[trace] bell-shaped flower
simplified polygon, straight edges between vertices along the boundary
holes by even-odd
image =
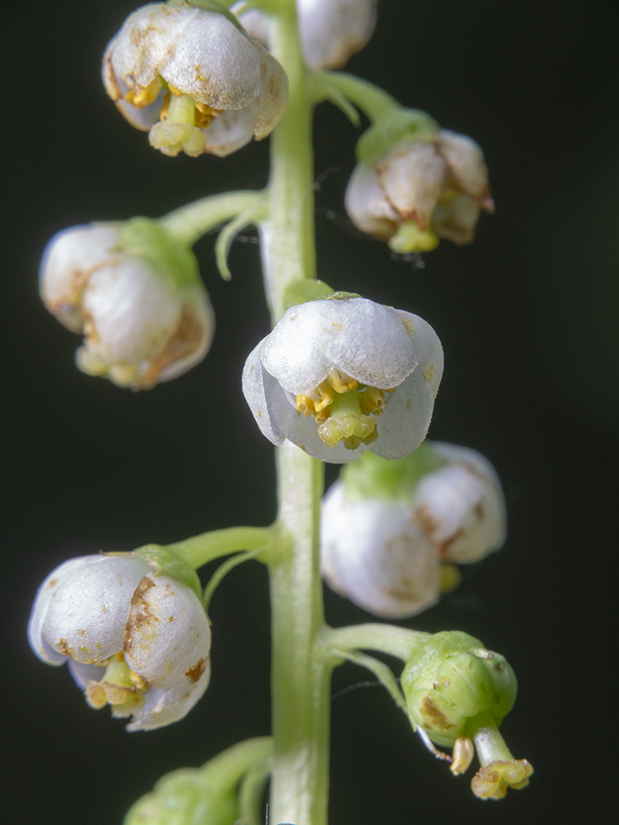
[[[496,473],[489,461],[476,451],[465,447],[433,441],[428,445],[443,463],[421,478],[413,493],[411,520],[422,528],[443,560],[452,562],[465,563],[478,561],[504,544],[506,536],[506,505],[500,482]]]
[[[28,628],[30,646],[41,660],[52,665],[69,664],[70,671],[92,707],[100,708],[110,703],[114,717],[132,717],[128,730],[142,730],[160,727],[183,718],[204,694],[210,678],[210,629],[206,614],[194,588],[170,575],[156,575],[147,559],[128,554],[88,556],[71,559],[58,567],[46,578],[36,597]]]
[[[331,297],[291,307],[248,357],[243,372],[243,392],[258,425],[265,436],[278,446],[287,438],[315,458],[334,463],[345,463],[356,459],[368,449],[386,458],[399,458],[415,450],[426,435],[443,369],[442,347],[434,330],[421,318],[408,312],[387,307],[359,297],[337,293]]]
[[[190,249],[178,243],[153,221],[136,219],[125,224],[93,224],[71,228],[58,233],[48,244],[40,269],[40,292],[46,307],[71,331],[84,334],[84,342],[76,356],[78,367],[88,374],[108,376],[117,385],[143,390],[184,373],[202,360],[210,346],[214,330],[214,316],[208,296],[199,278],[197,263]]]
[[[372,36],[376,23],[376,0],[297,0],[298,19],[299,31],[304,59],[309,68],[316,71],[343,67],[351,56],[364,48]],[[247,32],[265,45],[269,46],[268,21],[264,13],[257,10],[252,10],[240,15],[240,20]]]
[[[151,3],[133,12],[108,46],[104,57],[102,74],[106,91],[129,122],[137,128],[148,131],[151,144],[166,154],[175,156],[181,151],[195,157],[205,152],[225,156],[247,144],[254,138],[261,139],[269,134],[282,116],[287,102],[287,78],[280,64],[255,40],[245,33],[233,16],[223,10],[211,11],[184,4]]]
[[[347,497],[344,484],[339,481],[332,486],[323,500],[320,539],[321,570],[325,579],[334,590],[369,612],[384,618],[404,618],[412,616],[430,607],[438,601],[440,585],[440,563],[431,541],[420,526],[411,521],[409,511],[403,502],[384,499],[352,499]]]
[[[360,163],[354,171],[346,192],[346,208],[351,219],[357,227],[381,240],[390,241],[390,245],[399,252],[428,251],[436,246],[439,238],[445,238],[459,244],[471,243],[481,209],[492,214],[494,205],[489,188],[487,170],[480,147],[471,138],[446,130],[440,130],[422,140],[412,137],[399,142],[373,163]]]

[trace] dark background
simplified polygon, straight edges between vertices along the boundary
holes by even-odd
[[[616,579],[617,355],[619,177],[617,84],[618,8],[608,0],[433,0],[383,0],[376,37],[348,68],[390,89],[403,103],[427,110],[445,127],[473,136],[485,150],[498,213],[482,217],[476,242],[462,249],[445,242],[425,259],[425,269],[391,259],[387,248],[350,231],[341,205],[357,134],[338,111],[323,105],[316,114],[317,227],[321,276],[333,286],[417,312],[434,325],[446,350],[446,370],[431,430],[432,437],[476,447],[494,461],[509,502],[510,532],[506,549],[465,572],[461,589],[406,625],[426,630],[462,628],[506,655],[520,677],[520,699],[502,728],[515,756],[528,758],[537,770],[529,788],[499,803],[475,801],[465,779],[452,779],[445,765],[432,761],[381,688],[359,689],[333,701],[332,822],[336,825],[420,822],[593,822],[614,789],[616,677]],[[133,6],[121,0],[64,3],[12,4],[3,11],[4,30],[3,275],[3,361],[3,562],[10,575],[3,578],[3,750],[8,759],[8,802],[14,823],[118,824],[129,805],[168,770],[201,763],[237,740],[268,732],[269,612],[266,573],[257,565],[243,565],[224,580],[213,601],[213,677],[208,693],[185,721],[158,732],[128,735],[107,711],[90,711],[67,672],[40,664],[28,649],[24,630],[35,591],[46,574],[70,556],[164,542],[232,524],[268,524],[274,516],[272,449],[255,427],[241,396],[239,378],[245,356],[268,328],[255,243],[236,243],[231,251],[232,283],[223,283],[215,271],[212,236],[195,248],[217,313],[218,332],[209,357],[188,375],[139,395],[78,373],[72,362],[78,340],[46,314],[37,297],[37,265],[46,242],[56,231],[75,224],[165,213],[184,202],[227,188],[261,187],[266,182],[268,141],[247,147],[230,158],[164,158],[118,116],[98,81],[100,55]],[[368,620],[368,615],[327,592],[327,619],[335,625]],[[334,691],[368,677],[351,666],[337,672]]]

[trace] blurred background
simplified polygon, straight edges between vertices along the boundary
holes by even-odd
[[[342,203],[358,133],[338,111],[324,104],[316,112],[317,235],[320,276],[333,286],[416,312],[433,324],[445,347],[446,367],[430,437],[478,448],[493,462],[502,479],[509,505],[510,533],[505,549],[464,572],[460,589],[405,625],[425,630],[462,629],[505,654],[520,678],[520,699],[502,729],[515,757],[529,759],[537,770],[528,789],[497,803],[474,800],[465,777],[456,779],[421,746],[382,688],[359,688],[333,700],[332,825],[421,822],[593,822],[608,788],[615,709],[616,567],[619,257],[618,6],[609,0],[434,0],[382,0],[375,37],[347,68],[384,86],[405,104],[429,111],[444,127],[472,136],[484,148],[497,208],[495,217],[482,216],[476,241],[466,248],[444,242],[421,263],[393,259],[386,247],[351,230]],[[119,824],[127,808],[163,774],[181,766],[197,766],[231,743],[269,731],[269,607],[266,575],[259,565],[243,565],[226,578],[213,599],[213,677],[206,696],[184,721],[155,733],[126,734],[122,722],[88,708],[66,669],[46,668],[27,648],[25,628],[36,589],[51,569],[70,556],[167,542],[233,524],[269,524],[275,513],[272,447],[261,437],[242,399],[239,380],[244,358],[268,329],[255,236],[249,231],[231,250],[232,282],[224,283],[215,270],[212,235],[195,248],[217,315],[217,335],[207,360],[184,377],[139,395],[77,372],[72,359],[79,340],[47,314],[37,296],[37,266],[47,240],[61,228],[92,221],[161,215],[188,201],[229,188],[263,187],[267,177],[268,141],[251,145],[229,158],[164,158],[119,116],[101,88],[99,66],[104,47],[134,7],[123,0],[11,5],[4,10],[4,283],[3,476],[2,554],[10,576],[3,600],[3,749],[9,758],[8,802],[14,823]],[[368,615],[327,591],[327,621],[340,625],[370,620]],[[347,665],[336,673],[333,691],[368,680],[366,673]]]

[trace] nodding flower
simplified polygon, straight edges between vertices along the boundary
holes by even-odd
[[[149,132],[150,143],[165,154],[175,156],[182,152],[192,156],[209,153],[225,157],[254,139],[262,139],[272,131],[284,112],[288,93],[287,76],[278,61],[240,26],[234,16],[224,10],[210,11],[184,4],[151,3],[135,11],[108,45],[103,61],[102,76],[106,91],[121,113],[134,127]]]

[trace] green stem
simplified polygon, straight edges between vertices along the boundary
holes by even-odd
[[[292,552],[270,563],[272,618],[272,716],[274,751],[269,817],[274,823],[293,823],[297,825],[327,825],[331,663],[314,659],[314,641],[324,622],[318,548],[319,518],[323,479],[323,466],[288,441],[277,450],[279,522],[292,542]],[[315,272],[312,122],[312,103],[308,90],[308,75],[301,56],[295,3],[286,0],[273,7],[270,34],[271,50],[286,70],[289,83],[289,98],[285,115],[271,136],[271,169],[269,185],[269,218],[260,225],[265,284],[273,325],[285,311],[285,289],[291,281],[317,277]]]
[[[261,246],[266,294],[274,324],[286,309],[284,297],[286,285],[292,280],[316,277],[314,226],[314,188],[312,126],[313,106],[308,87],[308,72],[303,62],[298,34],[295,4],[285,0],[270,21],[270,38],[271,50],[286,70],[289,84],[289,98],[285,114],[271,136],[271,167],[268,187],[269,217],[260,224]]]
[[[212,531],[178,542],[166,546],[195,570],[207,563],[222,556],[245,550],[262,550],[266,553],[280,548],[283,543],[281,539],[279,528],[275,525],[271,527],[235,527]]]
[[[261,191],[253,191],[249,190],[224,193],[203,198],[179,208],[161,218],[159,222],[178,240],[191,245],[207,232],[242,213],[251,213],[257,223],[264,212],[266,200],[266,194]]]
[[[325,72],[312,75],[312,85],[317,102],[323,99],[332,98],[333,90],[346,98],[361,110],[371,122],[380,120],[401,107],[396,99],[381,88],[366,80],[344,72]]]
[[[426,640],[430,634],[423,632],[386,624],[372,623],[358,625],[335,629],[328,627],[323,628],[317,641],[317,654],[326,658],[330,658],[339,651],[353,651],[361,649],[370,649],[387,653],[406,662],[411,656],[416,648]]]

